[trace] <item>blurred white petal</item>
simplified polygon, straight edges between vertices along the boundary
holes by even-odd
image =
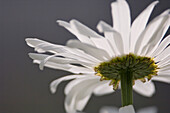
[[[137,80],[136,79],[135,84],[133,87],[134,90],[140,94],[147,97],[151,97],[155,92],[155,87],[153,83],[154,82],[149,81],[144,83],[139,80]]]

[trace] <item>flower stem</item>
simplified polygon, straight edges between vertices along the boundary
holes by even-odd
[[[133,86],[133,76],[132,72],[130,72],[127,68],[127,70],[120,73],[121,77],[121,92],[122,106],[132,105],[133,103],[133,88],[132,90]]]

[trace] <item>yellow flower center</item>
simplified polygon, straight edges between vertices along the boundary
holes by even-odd
[[[149,57],[142,56],[138,56],[131,53],[130,54],[112,58],[111,60],[107,62],[103,62],[99,65],[94,68],[96,75],[101,76],[101,80],[111,80],[110,86],[111,85],[113,85],[115,90],[116,89],[117,89],[120,81],[120,77],[121,73],[128,72],[132,73],[133,79],[133,81],[139,79],[143,82],[147,81],[146,80],[146,77],[149,81],[153,76],[157,75],[157,71],[158,67],[153,59]]]

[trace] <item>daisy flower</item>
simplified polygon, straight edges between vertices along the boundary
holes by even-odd
[[[55,93],[58,85],[63,81],[72,80],[66,86],[64,91],[66,96],[65,103],[65,108],[67,112],[71,112],[82,111],[87,103],[92,94],[100,96],[114,92],[119,86],[121,83],[122,106],[125,106],[133,104],[132,93],[132,87],[137,92],[143,95],[148,97],[152,96],[155,91],[155,87],[152,80],[155,80],[170,83],[170,78],[169,74],[170,70],[170,46],[169,48],[170,35],[164,37],[169,27],[170,21],[170,16],[169,14],[170,10],[165,11],[150,22],[148,23],[149,18],[151,13],[158,1],[155,1],[148,6],[131,24],[131,20],[129,6],[125,0],[117,0],[111,4],[112,12],[113,23],[113,27],[101,20],[97,26],[98,31],[105,35],[100,35],[94,31],[78,21],[74,19],[69,22],[58,20],[57,23],[61,26],[65,28],[76,36],[78,40],[72,39],[67,42],[65,46],[63,45],[53,44],[46,41],[41,40],[34,38],[27,38],[26,41],[29,46],[34,48],[39,53],[29,53],[29,55],[33,60],[33,62],[39,64],[40,69],[43,70],[44,66],[47,67],[67,71],[73,73],[73,74],[65,76],[53,81],[50,86],[51,92]]]
[[[135,113],[133,106],[131,105],[123,107],[122,107],[119,109],[115,107],[103,107],[101,108],[99,113]],[[136,113],[157,113],[157,108],[155,107],[148,107],[144,108],[137,110],[137,112]]]

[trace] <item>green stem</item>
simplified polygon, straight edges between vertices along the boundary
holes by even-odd
[[[127,70],[125,71],[120,74],[121,76],[121,94],[122,102],[122,106],[132,105],[133,103],[133,88],[132,90],[133,84],[133,77],[132,72],[131,72]]]

